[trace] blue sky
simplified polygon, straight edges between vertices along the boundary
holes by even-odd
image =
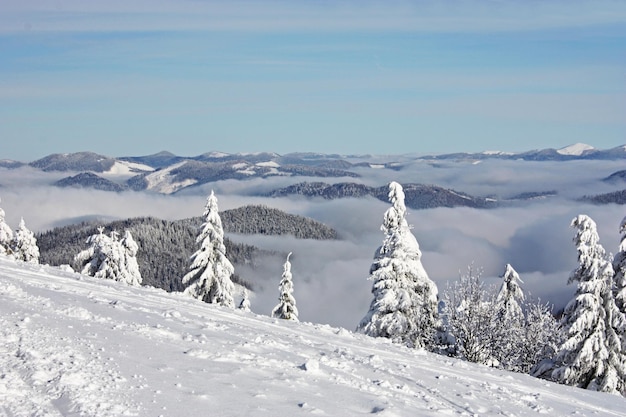
[[[350,154],[434,153],[493,150],[516,151],[549,147],[559,148],[580,141],[602,149],[626,144],[626,1],[514,1],[510,0],[418,1],[234,1],[146,0],[105,2],[69,0],[23,2],[0,0],[0,116],[1,158],[33,160],[51,153],[89,150],[112,156],[144,155],[166,150],[182,155],[196,155],[207,151],[242,152],[273,151],[280,153],[307,151]]]

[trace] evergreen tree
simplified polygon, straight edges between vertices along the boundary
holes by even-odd
[[[120,241],[121,261],[120,275],[117,280],[133,286],[140,286],[142,282],[142,277],[139,268],[136,256],[139,248],[137,244],[134,240],[130,231],[126,230],[125,233],[124,238]]]
[[[75,256],[74,263],[78,266],[77,270],[80,270],[82,274],[92,276],[98,278],[117,280],[120,275],[121,265],[123,257],[119,247],[119,241],[117,232],[113,231],[109,236],[105,235],[103,228],[98,228],[98,234],[91,235],[86,241],[90,246]]]
[[[621,235],[620,243],[617,254],[615,256],[613,261],[614,275],[614,293],[616,305],[623,314],[626,314],[626,217],[624,217],[620,224],[619,231]]]
[[[242,290],[241,294],[242,298],[240,303],[238,307],[239,309],[248,312],[252,311],[251,310],[251,304],[249,298],[249,294],[248,289],[244,287]]]
[[[74,261],[75,269],[80,270],[82,274],[105,279],[110,279],[122,282],[129,285],[141,285],[142,280],[136,257],[138,246],[132,237],[131,233],[127,230],[123,239],[119,240],[119,235],[116,231],[112,231],[108,236],[103,233],[104,229],[100,227],[97,234],[90,236],[86,241],[90,246],[75,256]]]
[[[524,294],[519,284],[522,282],[518,274],[510,264],[506,264],[504,272],[502,276],[503,281],[495,300],[494,310],[495,314],[494,321],[492,325],[496,344],[493,349],[493,355],[502,368],[509,370],[517,370],[521,361],[521,349],[518,348],[524,343],[525,336],[524,327],[524,313],[520,304],[524,301]]]
[[[34,263],[38,263],[39,259],[39,249],[37,245],[37,241],[33,233],[26,226],[23,218],[22,218],[16,231],[12,243],[12,248],[13,256],[18,260]]]
[[[12,230],[5,221],[5,214],[4,210],[0,207],[0,255],[12,254],[11,244],[13,239],[13,232]]]
[[[298,321],[298,311],[296,305],[296,301],[293,295],[293,285],[291,269],[291,264],[288,260],[292,253],[289,253],[283,268],[284,269],[279,287],[279,304],[271,312],[272,317],[294,321]]]
[[[370,272],[370,278],[373,282],[372,291],[374,297],[368,312],[357,327],[358,331],[374,337],[386,337],[409,346],[433,348],[436,331],[439,323],[437,308],[437,287],[429,278],[421,263],[421,253],[418,242],[413,235],[405,218],[406,210],[402,186],[395,182],[390,182],[388,198],[392,205],[385,213],[381,229],[386,235],[381,247],[377,250]]]
[[[613,296],[613,268],[603,248],[600,244],[595,222],[586,215],[580,215],[573,219],[571,226],[577,230],[574,240],[577,247],[579,265],[569,278],[569,283],[578,281],[578,288],[574,299],[569,302],[565,309],[561,322],[565,332],[565,341],[561,346],[556,357],[556,368],[552,373],[552,378],[559,382],[588,389],[613,393],[623,393],[625,389],[625,363],[618,334],[624,326],[624,321],[615,304]]]
[[[214,303],[229,307],[234,308],[233,292],[234,288],[231,278],[234,272],[234,267],[225,255],[224,234],[218,211],[217,199],[212,191],[207,200],[204,213],[204,222],[201,227],[201,231],[196,240],[201,246],[191,257],[192,263],[189,271],[182,279],[183,284],[189,284],[183,292],[208,303]]]

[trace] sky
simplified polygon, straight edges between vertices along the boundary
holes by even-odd
[[[149,0],[93,2],[70,0],[16,2],[0,0],[0,118],[1,158],[31,161],[52,153],[90,150],[109,156],[147,155],[165,150],[188,157],[210,151],[237,152],[271,151],[281,153],[304,151],[350,154],[437,153],[490,150],[519,151],[551,147],[556,149],[579,141],[604,149],[626,144],[626,2],[617,1],[558,1],[468,0],[455,2],[421,1],[198,1]]]

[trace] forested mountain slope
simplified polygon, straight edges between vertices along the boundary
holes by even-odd
[[[175,221],[170,221],[147,217],[143,217],[111,222],[84,222],[55,229],[36,235],[41,254],[40,262],[44,264],[57,265],[67,264],[76,267],[73,263],[74,256],[87,247],[85,242],[89,236],[98,233],[98,227],[104,227],[105,232],[130,230],[139,247],[137,258],[144,284],[171,291],[181,291],[183,287],[181,281],[189,266],[189,258],[197,249],[196,238],[198,233],[197,229],[202,223],[202,219],[197,217]],[[227,210],[220,214],[226,233],[279,235],[290,234],[302,239],[336,239],[336,232],[332,228],[308,218],[293,215],[264,206],[245,206],[237,209]],[[257,260],[268,252],[253,246],[237,243],[226,237],[225,242],[227,256],[234,265],[254,265]],[[243,282],[235,274],[234,281],[251,288],[253,283]]]

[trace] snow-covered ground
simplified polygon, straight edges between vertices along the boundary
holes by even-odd
[[[40,416],[291,416],[312,414],[334,416],[370,415],[393,416],[488,415],[523,416],[542,414],[553,416],[575,415],[626,416],[626,398],[581,390],[403,347],[330,326],[289,322],[204,304],[181,294],[169,294],[157,289],[128,287],[115,282],[94,279],[50,267],[28,265],[0,257],[0,417]]]

